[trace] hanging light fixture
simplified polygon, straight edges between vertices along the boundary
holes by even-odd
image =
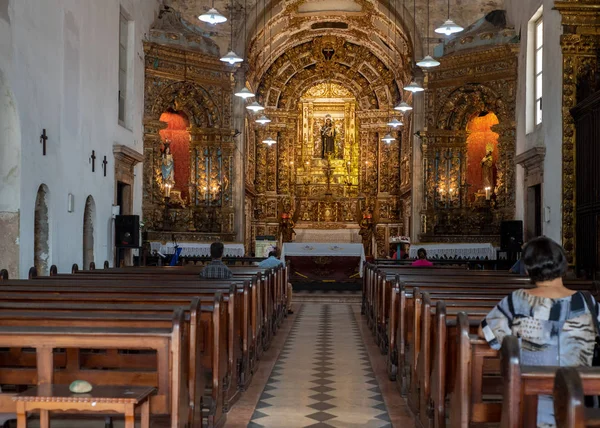
[[[453,22],[450,18],[450,0],[448,0],[448,17],[446,21],[439,27],[434,30],[437,34],[444,34],[448,36],[453,34],[458,33],[464,30],[464,28],[460,26]]]
[[[271,137],[269,136],[265,140],[261,141],[269,146],[269,147],[277,143],[277,141]]]
[[[389,144],[396,140],[389,132],[382,138],[382,142],[383,141]]]
[[[271,118],[270,120],[266,115],[263,114],[258,118],[254,121],[262,125],[264,125],[271,122]]]
[[[418,67],[425,68],[431,68],[439,66],[441,63],[428,54],[420,61],[416,63]],[[431,51],[430,50],[429,39],[430,17],[430,4],[429,0],[427,0],[427,26],[426,24],[427,32],[426,36],[427,42],[427,52]]]
[[[229,51],[226,55],[220,58],[220,61],[227,62],[231,65],[243,62],[243,59],[236,54],[235,52],[231,51]]]
[[[264,107],[257,102],[255,101],[247,106],[246,107],[247,109],[254,112],[258,112],[264,110]]]
[[[395,118],[393,118],[386,124],[389,126],[395,128],[401,126],[403,126],[403,122],[402,122]]]
[[[213,7],[206,12],[199,16],[199,20],[206,22],[213,25],[226,22],[227,20],[228,19],[224,16],[214,8],[214,0],[213,2]]]
[[[393,108],[396,110],[405,113],[413,109],[410,105],[403,101]]]
[[[239,56],[233,51],[233,43],[234,31],[233,29],[234,17],[233,0],[231,0],[230,11],[231,11],[230,22],[231,26],[230,33],[230,49],[228,53],[224,56],[220,58],[221,61],[226,62],[232,65],[243,62],[243,59]]]
[[[405,87],[404,86],[404,90],[414,93],[420,92],[424,91],[424,88],[419,85],[414,79],[410,84]]]
[[[247,99],[255,96],[256,95],[245,86],[244,87],[244,88],[234,94],[234,95],[244,99]]]

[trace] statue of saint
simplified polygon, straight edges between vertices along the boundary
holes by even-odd
[[[325,124],[321,127],[322,151],[322,158],[324,159],[328,154],[335,155],[335,144],[336,130],[334,124],[330,115],[326,116]]]
[[[493,190],[495,186],[494,180],[493,167],[493,160],[492,151],[489,149],[486,155],[481,161],[483,184],[483,189],[490,188],[488,189]]]
[[[292,242],[293,238],[293,234],[295,233],[294,228],[294,222],[289,213],[282,213],[280,221],[280,233],[282,237],[282,243]]]
[[[163,182],[166,186],[167,185],[173,186],[175,184],[174,173],[174,161],[173,156],[170,149],[170,142],[167,140],[165,143],[165,147],[162,154],[161,167]]]
[[[366,258],[367,257],[371,256],[373,251],[373,238],[374,234],[375,224],[373,220],[372,212],[369,208],[363,213],[363,217],[359,224],[360,228],[359,236],[361,236],[365,254]]]

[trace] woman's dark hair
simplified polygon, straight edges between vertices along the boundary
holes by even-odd
[[[218,259],[222,258],[224,251],[224,244],[220,242],[215,242],[211,244],[210,248],[211,258],[214,259]]]
[[[275,250],[273,250],[268,253],[268,257],[277,257],[277,251]]]
[[[424,248],[420,248],[419,250],[418,248],[417,254],[419,259],[426,259],[427,255],[427,253],[425,249]]]
[[[526,243],[523,249],[522,257],[525,268],[531,280],[535,283],[543,281],[547,281],[562,277],[566,274],[568,267],[567,257],[562,246],[551,239],[546,237],[538,237]]]

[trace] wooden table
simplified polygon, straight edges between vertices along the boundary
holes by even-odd
[[[95,386],[90,393],[80,394],[75,394],[70,391],[68,385],[60,385],[44,384],[30,389],[12,398],[17,403],[17,428],[27,428],[27,411],[40,410],[40,428],[50,428],[49,411],[57,411],[70,412],[77,411],[115,413],[121,413],[125,415],[125,428],[134,428],[135,420],[135,408],[141,405],[141,428],[149,428],[150,418],[149,414],[150,408],[149,396],[156,390],[151,387],[103,386]]]

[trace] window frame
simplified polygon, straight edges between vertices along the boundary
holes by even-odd
[[[542,124],[543,120],[543,53],[544,43],[543,39],[544,29],[544,25],[543,16],[539,16],[534,22],[534,38],[533,65],[534,95],[533,99],[534,103],[533,105],[534,111],[533,113],[534,123],[536,127]],[[540,88],[538,86],[538,80],[542,80],[539,84]],[[541,26],[541,35],[538,33]],[[540,53],[541,58],[537,57]],[[538,107],[538,101],[539,103],[539,110]]]

